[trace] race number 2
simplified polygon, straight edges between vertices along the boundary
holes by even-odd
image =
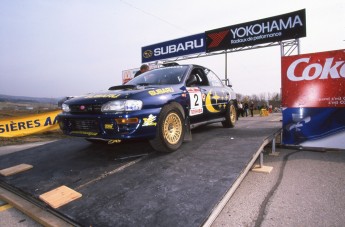
[[[187,90],[190,96],[190,111],[189,115],[192,116],[196,115],[201,114],[203,113],[202,98],[201,92],[199,88],[187,88]]]

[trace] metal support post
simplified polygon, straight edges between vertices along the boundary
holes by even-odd
[[[261,151],[260,156],[260,168],[263,168],[264,164],[263,163],[263,154]]]
[[[272,171],[273,167],[269,166],[264,166],[263,159],[263,150],[261,150],[259,156],[260,156],[260,160],[259,164],[255,165],[254,166],[252,169],[253,172],[268,173],[270,173]]]
[[[228,79],[227,64],[227,49],[225,52],[225,77],[226,85],[228,85]]]

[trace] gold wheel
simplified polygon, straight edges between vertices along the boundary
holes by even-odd
[[[230,107],[230,119],[232,123],[233,121],[233,124],[236,120],[236,110],[234,106],[232,104]]]
[[[164,122],[163,129],[163,135],[166,140],[168,143],[173,145],[178,143],[181,137],[183,128],[182,123],[180,117],[175,113],[173,112],[168,114]]]
[[[159,115],[156,129],[157,133],[156,137],[150,141],[151,146],[156,150],[160,152],[164,152],[166,153],[175,151],[181,147],[185,133],[184,116],[182,113],[183,109],[178,103],[172,103],[164,106],[161,111]]]
[[[235,106],[233,104],[229,103],[227,107],[227,109],[225,115],[225,120],[223,121],[222,122],[223,127],[228,128],[233,128],[235,125],[237,119],[236,110]]]

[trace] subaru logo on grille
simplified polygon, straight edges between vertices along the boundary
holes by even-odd
[[[81,105],[80,108],[80,110],[85,110],[85,106],[83,105]]]

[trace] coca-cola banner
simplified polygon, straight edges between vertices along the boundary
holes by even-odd
[[[345,50],[336,50],[334,51],[323,52],[293,56],[282,57],[282,104],[284,108],[283,113],[283,143],[308,147],[315,147],[345,149],[345,83]]]
[[[345,50],[332,51],[282,57],[282,106],[287,107],[345,107]]]
[[[344,140],[345,136],[345,108],[288,108],[283,110],[283,144],[297,145],[305,147],[332,148],[341,149],[345,149],[345,144]]]

